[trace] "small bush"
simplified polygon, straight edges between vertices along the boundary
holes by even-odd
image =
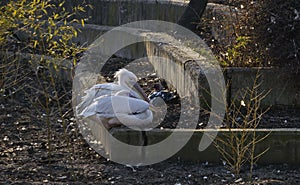
[[[270,109],[268,108],[262,109],[261,104],[262,100],[266,97],[269,92],[259,90],[260,84],[260,75],[259,71],[258,71],[251,87],[246,88],[241,90],[236,97],[232,100],[228,106],[226,111],[225,122],[225,127],[229,130],[225,133],[221,136],[223,137],[218,137],[215,141],[215,146],[221,155],[223,160],[227,167],[232,173],[238,177],[243,167],[249,166],[250,175],[252,175],[254,165],[261,156],[268,151],[268,147],[263,151],[259,153],[256,150],[256,145],[260,142],[267,138],[269,134],[263,136],[256,133],[256,130],[258,127],[264,114]],[[239,129],[237,132],[236,128]]]
[[[85,11],[83,7],[80,6],[74,7],[72,13],[66,11],[64,7],[64,1],[56,0],[58,1],[42,0],[20,0],[16,1],[10,1],[4,6],[0,7],[0,21],[1,25],[0,32],[0,45],[4,48],[14,52],[18,50],[22,52],[37,54],[42,54],[54,57],[67,58],[73,57],[82,50],[73,43],[72,44],[72,39],[77,36],[79,30],[73,27],[71,23],[78,22],[84,25],[84,20],[79,20],[72,18],[77,14]]]
[[[38,66],[46,68],[50,67],[59,70],[59,66],[54,62],[56,60],[46,60],[47,57],[53,58],[68,59],[73,61],[73,65],[75,66],[78,56],[84,49],[71,40],[78,35],[79,30],[72,26],[72,23],[80,23],[84,27],[84,19],[78,20],[74,17],[85,11],[84,6],[79,6],[73,7],[72,13],[65,10],[63,0],[22,0],[12,1],[12,0],[0,7],[0,21],[1,25],[0,32],[0,47],[1,55],[3,55],[0,60],[0,92],[4,93],[9,90],[14,89],[19,89],[24,85],[24,80],[27,75],[32,75],[30,70]],[[33,61],[34,59],[30,58],[30,54],[38,54],[42,56],[41,61]],[[23,59],[17,57],[16,53],[22,53],[18,56],[23,56]],[[23,75],[17,75],[21,71]],[[29,58],[24,57],[26,54]]]

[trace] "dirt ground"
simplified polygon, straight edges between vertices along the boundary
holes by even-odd
[[[53,184],[157,184],[183,185],[188,184],[289,184],[300,184],[300,171],[299,166],[291,166],[284,164],[278,165],[256,166],[252,178],[249,180],[249,172],[243,169],[240,177],[235,177],[226,167],[221,164],[197,163],[191,163],[176,161],[166,161],[155,165],[131,168],[108,161],[91,149],[79,133],[72,117],[66,120],[68,125],[66,135],[64,135],[64,130],[59,120],[51,122],[49,127],[37,116],[31,114],[31,106],[24,106],[19,103],[11,101],[1,102],[0,140],[0,184],[42,184],[46,183]]]
[[[242,169],[240,177],[235,177],[222,163],[218,164],[202,163],[191,163],[179,161],[166,161],[155,165],[132,168],[114,163],[100,156],[92,149],[88,145],[79,132],[72,111],[68,112],[63,120],[55,115],[47,117],[41,110],[37,111],[35,106],[29,100],[34,100],[32,97],[41,98],[34,93],[31,98],[21,93],[17,93],[9,97],[1,97],[0,108],[0,184],[114,184],[166,184],[175,185],[200,184],[300,184],[300,172],[299,165],[294,166],[285,164],[264,166],[258,165],[255,168],[251,179],[248,170]],[[295,127],[299,128],[299,110],[289,110],[281,109],[268,113],[262,127],[269,127],[273,128],[284,127]],[[161,126],[168,128],[174,128],[179,115],[177,110],[180,103],[180,99],[175,99],[168,104],[170,110]],[[152,85],[146,83],[155,83],[155,78],[153,76],[148,79],[141,79],[141,84],[144,88]],[[58,108],[52,105],[52,112]],[[30,83],[35,82],[33,76]],[[152,89],[146,89],[148,94]]]

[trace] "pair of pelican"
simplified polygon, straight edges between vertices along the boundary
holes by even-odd
[[[103,124],[106,128],[110,128],[114,126],[125,125],[129,127],[141,127],[146,126],[152,123],[153,118],[153,114],[152,112],[153,108],[148,98],[145,93],[142,89],[137,83],[138,79],[135,74],[123,68],[115,73],[115,78],[117,79],[117,83],[97,84],[85,91],[85,96],[83,96],[82,101],[76,108],[77,113],[79,117],[85,118],[89,118],[95,121]]]

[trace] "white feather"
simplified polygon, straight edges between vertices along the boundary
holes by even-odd
[[[76,108],[76,112],[79,117],[85,118],[92,117],[102,123],[104,119],[108,120],[108,124],[113,124],[119,122],[128,126],[139,126],[146,125],[152,123],[153,118],[153,114],[149,109],[149,103],[139,98],[139,94],[132,89],[126,84],[130,83],[137,82],[137,77],[131,72],[125,69],[121,69],[114,75],[118,79],[117,83],[97,84],[85,91],[85,95],[82,99],[82,101]]]

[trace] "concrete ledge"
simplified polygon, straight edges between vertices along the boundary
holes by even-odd
[[[235,97],[241,97],[242,92],[241,91],[242,88],[252,87],[257,74],[260,75],[258,83],[260,83],[259,92],[271,92],[262,100],[262,106],[290,106],[300,108],[300,75],[294,72],[291,72],[290,69],[284,68],[227,68],[226,71],[226,76],[227,80],[231,82],[230,88],[229,89],[230,99],[233,99]]]
[[[89,9],[84,16],[92,18],[86,23],[92,24],[113,26],[117,26],[131,22],[135,21],[148,20],[162,20],[166,21],[175,22],[179,19],[189,1],[181,0],[89,0],[88,3],[92,5],[94,9]],[[66,0],[65,6],[70,10],[75,6],[81,4],[81,1]]]
[[[227,90],[228,96],[228,102],[235,99],[239,101],[244,94],[243,93],[242,89],[250,88],[254,85],[254,81],[258,75],[259,76],[257,84],[260,84],[258,91],[260,93],[266,93],[271,92],[262,101],[261,105],[266,107],[271,106],[285,106],[300,107],[300,76],[296,73],[291,73],[289,69],[283,68],[228,68],[224,70],[225,80],[231,84]],[[175,45],[175,47],[158,43],[146,43],[147,56],[155,56],[162,57],[165,61],[156,61],[154,62],[150,61],[160,76],[165,78],[173,84],[183,94],[189,94],[185,91],[190,88],[188,84],[193,82],[186,79],[186,73],[194,75],[194,80],[198,81],[198,85],[199,95],[206,99],[206,103],[210,101],[209,88],[206,78],[203,74],[203,69],[199,68],[195,61],[189,60],[190,54],[186,46],[182,46]],[[201,55],[195,60],[205,61],[201,63],[201,68],[209,64],[210,61],[204,62],[208,59],[205,55]],[[169,43],[175,43],[176,38],[168,36],[161,36]],[[170,66],[170,62],[176,63],[174,64],[181,69],[172,70]],[[198,48],[191,46],[192,50],[197,51]],[[213,70],[209,72],[213,75],[214,71]],[[206,47],[199,44],[199,47]],[[209,66],[205,68],[209,70]],[[198,79],[196,78],[200,75]]]
[[[92,43],[99,37],[108,31],[116,27],[111,26],[101,26],[93,24],[85,24],[85,25],[83,28],[82,25],[77,23],[70,24],[81,31],[78,33],[78,37],[73,38],[73,40],[72,41],[86,47],[90,45]]]
[[[256,153],[258,154],[267,149],[269,149],[257,162],[261,164],[280,164],[284,163],[291,164],[300,164],[300,129],[256,129],[255,132],[257,136],[262,137],[269,134],[267,138],[260,142],[256,146]],[[160,142],[166,138],[173,132],[179,132],[184,138],[184,135],[192,132],[193,135],[186,145],[176,154],[172,158],[177,160],[178,159],[185,161],[207,162],[220,163],[222,158],[214,145],[212,144],[205,150],[201,152],[198,149],[199,144],[204,132],[218,132],[217,139],[221,139],[231,133],[236,134],[243,131],[239,129],[226,130],[228,129],[210,130],[206,129],[202,130],[192,130],[184,129],[186,130],[178,129],[170,130],[166,129],[162,130],[158,129],[154,129],[154,130],[146,132],[146,137],[148,145],[151,145]],[[139,143],[144,143],[139,138],[140,132],[126,129],[120,129],[116,128],[111,131],[112,136],[125,143],[132,145],[141,145]],[[116,156],[120,161],[122,156],[118,155],[118,150],[114,147],[115,143],[111,140],[107,146],[111,149],[109,155],[113,160]],[[253,130],[246,130],[249,135],[253,134]],[[156,157],[160,157],[160,151],[157,151]],[[147,153],[140,153],[147,159]]]
[[[191,51],[201,52],[201,44],[194,44],[188,47],[179,39],[164,33],[155,33],[147,31],[134,31],[126,33],[130,36],[142,38],[145,40],[153,38],[161,42],[147,42],[135,44],[124,48],[116,53],[118,56],[131,59],[136,59],[147,56],[154,56],[161,57],[162,61],[154,60],[150,61],[159,75],[171,83],[176,87],[181,94],[191,94],[192,92],[187,92],[192,81],[186,78],[186,75],[189,74],[194,77],[193,81],[198,80],[198,89],[202,88],[200,94],[207,99],[211,97],[206,93],[209,88],[206,79],[198,65],[189,57],[201,61],[205,61],[206,60],[205,56],[201,55],[195,57],[194,52]],[[266,92],[270,91],[269,95],[262,101],[262,106],[287,106],[300,107],[300,76],[296,73],[291,73],[289,69],[279,68],[228,68],[224,70],[225,80],[231,83],[228,90],[228,99],[232,99],[236,97],[241,97],[241,89],[253,86],[253,82],[259,70],[261,84],[259,90]],[[87,25],[78,38],[78,41],[83,42],[88,41],[88,45],[93,40],[95,35],[100,34],[104,31],[110,30],[112,27],[92,25]],[[195,79],[200,75],[199,79]],[[192,43],[196,41],[191,41]],[[202,64],[207,64],[207,62]]]
[[[150,20],[160,20],[177,23],[187,6],[189,2],[188,0],[89,0],[88,3],[92,5],[94,9],[88,9],[86,13],[79,17],[76,17],[79,19],[89,17],[87,24],[91,24],[111,26],[117,26],[135,21]],[[233,25],[235,21],[235,9],[225,5],[212,3],[208,3],[203,15],[203,19],[209,20],[211,23],[213,36],[221,43],[225,44],[230,44],[232,40]],[[73,6],[81,5],[81,1],[66,0],[65,7],[71,11]],[[199,18],[199,24],[201,21]]]

